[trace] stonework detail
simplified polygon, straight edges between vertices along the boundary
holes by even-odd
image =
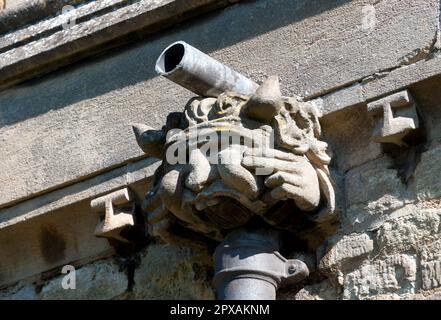
[[[372,137],[373,140],[379,143],[391,143],[399,145],[405,145],[404,138],[411,132],[419,127],[419,122],[416,109],[416,105],[410,93],[406,90],[386,97],[368,104],[368,111],[370,115],[375,123],[375,128]]]
[[[135,226],[135,210],[134,197],[131,193],[128,188],[124,188],[93,200],[91,202],[91,207],[93,210],[101,215],[101,220],[96,227],[95,232],[95,236],[100,237],[109,238],[124,242],[129,242],[124,236],[124,232]]]
[[[363,234],[359,235],[355,234],[355,235],[346,236],[337,241],[334,245],[329,246],[326,254],[321,260],[318,267],[325,269],[330,269],[338,267],[341,267],[341,265],[351,259],[363,257],[373,251],[373,242],[367,234]]]
[[[104,0],[0,0],[0,184],[5,187],[0,196],[0,299],[218,299],[235,297],[299,300],[344,299],[441,299],[441,36],[439,0],[330,0],[326,1],[270,0],[241,1],[233,0]],[[62,285],[65,265],[75,267],[76,290],[65,290]],[[170,42],[170,54],[154,60]],[[202,51],[192,47],[178,37],[198,46]],[[156,76],[155,71],[178,85]],[[68,3],[74,11],[62,9]]]
[[[434,242],[430,247],[423,250],[421,257],[422,275],[422,286],[424,290],[434,289],[435,288],[441,287],[441,240],[437,240],[439,241]]]
[[[389,256],[383,260],[378,260],[373,263],[367,262],[359,269],[347,275],[345,279],[345,286],[343,296],[346,299],[361,299],[370,297],[381,294],[411,294],[415,293],[417,267],[415,257],[404,254]]]
[[[282,96],[277,77],[269,77],[257,90],[255,94],[249,96],[226,91],[217,97],[198,97],[190,100],[183,113],[171,114],[162,130],[153,130],[140,126],[134,127],[138,143],[144,151],[151,155],[161,155],[163,163],[157,173],[157,181],[153,189],[146,196],[143,207],[146,212],[151,233],[166,241],[177,240],[177,233],[170,231],[177,225],[217,241],[222,241],[226,231],[246,225],[256,215],[271,226],[295,232],[298,227],[295,216],[303,215],[309,222],[325,220],[334,213],[335,205],[334,189],[328,166],[331,159],[326,152],[327,144],[320,140],[319,114],[313,104]],[[183,148],[187,155],[183,163],[171,163],[167,156],[176,152]],[[284,208],[283,203],[289,203],[291,210]]]

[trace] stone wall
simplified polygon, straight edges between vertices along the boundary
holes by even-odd
[[[211,254],[163,244],[155,240],[131,257],[130,268],[105,240],[94,237],[93,231],[100,217],[90,209],[90,200],[124,187],[130,187],[140,200],[151,185],[158,160],[145,157],[137,145],[131,127],[132,123],[145,123],[155,128],[162,126],[168,113],[181,110],[192,94],[176,85],[155,75],[154,64],[160,52],[173,41],[184,40],[258,82],[273,74],[280,75],[283,95],[299,95],[321,107],[324,136],[333,153],[332,171],[337,186],[340,230],[324,243],[303,253],[310,260],[311,277],[299,287],[282,290],[279,299],[441,299],[441,178],[440,113],[439,109],[441,77],[439,49],[440,4],[438,0],[331,0],[179,1],[157,1],[148,9],[142,0],[127,4],[104,9],[81,1],[84,18],[70,30],[62,30],[59,8],[48,17],[29,21],[28,26],[18,24],[7,35],[1,29],[10,19],[7,9],[0,18],[0,31],[4,46],[0,43],[0,252],[0,298],[25,299],[178,299],[213,299]],[[408,147],[392,147],[371,140],[373,125],[367,111],[367,103],[407,88],[417,102],[422,132]],[[77,290],[63,290],[61,268],[65,263],[77,266]],[[149,14],[159,19],[150,26],[146,21]],[[374,15],[366,22],[366,12],[373,9]],[[48,28],[39,35],[35,26]],[[105,30],[99,21],[109,22]],[[120,21],[130,22],[121,27]]]
[[[324,256],[319,263],[319,269],[329,275],[337,294],[333,297],[347,299],[404,299],[441,298],[439,261],[441,229],[440,219],[441,215],[438,186],[430,181],[431,177],[437,177],[439,170],[436,163],[441,149],[438,145],[423,152],[413,174],[412,180],[404,185],[394,168],[389,164],[390,158],[382,158],[353,169],[345,176],[346,198],[346,206],[343,230],[340,235],[328,240]],[[326,297],[327,289],[321,294],[320,289],[329,287],[329,283],[325,281],[302,290],[298,295],[304,299]]]
[[[69,300],[76,299],[173,299],[184,299],[188,300],[197,299],[214,299],[214,293],[210,283],[211,257],[205,252],[195,252],[191,250],[163,244],[152,244],[140,252],[137,257],[135,273],[130,272],[124,259],[114,257],[95,261],[80,267],[76,270],[76,289],[64,290],[62,284],[64,274],[54,276],[34,282],[22,281],[0,292],[0,299],[51,300],[65,299]]]

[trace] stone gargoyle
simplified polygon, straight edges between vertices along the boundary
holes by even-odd
[[[306,232],[332,215],[335,209],[335,199],[334,188],[328,167],[331,159],[327,152],[327,143],[320,141],[321,131],[318,111],[313,104],[281,95],[278,77],[274,76],[264,81],[253,95],[248,96],[228,91],[216,97],[196,97],[190,100],[182,113],[173,113],[168,116],[166,125],[160,130],[154,130],[142,125],[134,126],[137,142],[146,154],[162,159],[162,164],[156,172],[154,186],[146,195],[143,204],[150,234],[161,238],[165,241],[191,245],[205,245],[208,239],[220,242],[230,230],[258,221],[292,233]]]

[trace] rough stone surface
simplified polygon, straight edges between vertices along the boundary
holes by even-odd
[[[133,292],[128,297],[132,299],[214,299],[214,293],[211,286],[212,260],[211,256],[200,252],[194,252],[187,248],[182,248],[170,245],[154,245],[147,248],[141,258],[141,264],[136,270],[134,279],[135,285]]]
[[[416,188],[419,200],[427,200],[441,197],[441,163],[439,160],[441,157],[441,145],[425,152],[421,156],[421,160],[418,165],[415,171]]]
[[[3,257],[0,262],[0,287],[4,286],[29,277],[40,277],[40,274],[70,263],[86,263],[100,256],[108,256],[114,252],[105,239],[95,238],[94,233],[95,227],[99,221],[99,216],[90,211],[90,201],[82,201],[68,207],[59,209],[33,219],[17,224],[13,227],[2,229],[0,233],[0,256]]]
[[[369,235],[355,235],[345,236],[339,241],[334,239],[335,245],[327,246],[326,253],[319,265],[333,279],[332,286],[338,291],[340,287],[343,292],[342,299],[435,299],[439,298],[436,292],[431,292],[441,286],[440,268],[441,236],[440,220],[441,208],[438,202],[423,202],[416,205],[408,205],[403,209],[395,210],[389,221],[384,221]],[[299,291],[299,298],[305,297],[309,299],[318,297],[316,295]],[[332,299],[340,299],[339,295],[335,294]],[[352,256],[359,257],[355,259],[346,258]]]
[[[338,290],[328,281],[324,281],[313,285],[308,285],[303,288],[294,296],[294,300],[336,300],[339,296]]]
[[[393,164],[390,158],[384,157],[356,168],[350,171],[346,174],[345,183],[346,197],[345,228],[348,230],[365,230],[388,218],[388,214],[402,207],[413,200],[413,196],[411,190],[403,183],[398,175],[397,170],[393,168]]]
[[[22,284],[20,283],[15,286],[11,287],[6,290],[0,291],[0,300],[36,300],[39,298],[34,285],[30,284]]]
[[[43,282],[39,279],[33,282],[22,282],[0,290],[0,299],[27,300],[35,299],[52,300],[66,299],[71,300],[85,299],[90,300],[121,299],[152,299],[156,300],[167,299],[214,299],[214,292],[211,286],[212,270],[212,258],[209,254],[202,252],[194,252],[190,249],[161,244],[151,244],[140,253],[140,263],[134,270],[133,288],[129,289],[129,282],[128,273],[124,268],[123,260],[115,257],[95,261],[75,268],[76,289],[63,289],[62,284],[63,278],[67,275],[61,273],[61,267],[56,269],[52,277]]]
[[[335,240],[333,245],[328,245],[327,253],[320,261],[319,267],[328,269],[339,267],[343,264],[348,263],[348,260],[362,257],[368,254],[373,251],[373,242],[367,234],[363,234],[359,235],[355,234],[354,235],[346,236],[342,237],[341,239]],[[332,242],[332,239],[327,241]]]
[[[437,288],[441,286],[441,240],[439,240],[434,242],[422,250],[421,256],[422,276],[422,289],[427,290]],[[438,230],[438,235],[440,238],[441,230]]]
[[[416,261],[414,256],[402,254],[389,256],[383,260],[378,260],[372,263],[367,262],[359,269],[347,274],[344,280],[344,288],[343,299],[362,299],[377,295],[393,293],[400,294],[410,294],[415,293],[415,285],[417,272],[416,267]]]
[[[410,207],[406,216],[385,222],[378,230],[376,234],[377,245],[381,253],[386,254],[391,254],[394,252],[420,252],[424,250],[440,237],[441,228],[440,221],[441,209],[425,209],[418,207]]]
[[[62,286],[63,275],[53,278],[43,285],[40,295],[40,299],[47,300],[66,299],[70,300],[79,299],[97,300],[106,299],[111,299],[121,295],[127,290],[127,275],[119,270],[118,265],[111,259],[99,261],[76,269],[76,289],[64,289]]]

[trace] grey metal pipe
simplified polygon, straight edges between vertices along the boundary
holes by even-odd
[[[302,280],[310,274],[307,267],[301,260],[290,260],[286,259],[278,252],[280,245],[280,239],[279,232],[273,229],[266,229],[248,231],[244,229],[238,229],[227,236],[225,240],[216,249],[214,254],[215,268],[215,275],[213,282],[217,292],[217,298],[221,300],[275,300],[277,289],[281,286],[285,286],[294,284]]]
[[[233,70],[183,41],[179,41],[170,45],[162,52],[157,61],[155,69],[158,74],[163,76],[191,91],[199,95],[207,97],[216,97],[225,91],[233,91],[240,94],[251,95],[255,93],[259,85],[243,75]]]

